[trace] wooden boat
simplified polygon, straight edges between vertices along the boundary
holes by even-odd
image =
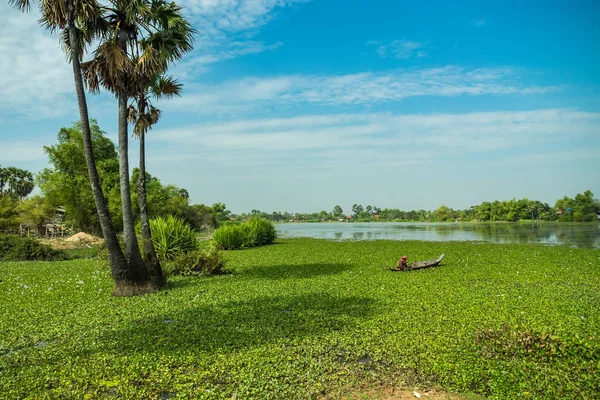
[[[428,260],[415,262],[408,265],[405,269],[391,268],[389,269],[392,271],[408,271],[422,269],[432,267],[439,265],[443,258],[444,258],[444,254],[442,254],[436,259]]]

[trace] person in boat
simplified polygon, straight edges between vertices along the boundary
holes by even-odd
[[[407,257],[405,254],[398,262],[396,268],[401,270],[405,270],[408,266],[407,261]]]

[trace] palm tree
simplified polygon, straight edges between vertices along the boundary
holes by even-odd
[[[95,52],[94,59],[83,65],[85,80],[91,91],[98,91],[101,85],[115,94],[118,99],[118,124],[120,181],[126,258],[130,264],[141,265],[143,262],[135,234],[130,191],[128,156],[128,98],[138,97],[147,91],[150,83],[155,76],[165,71],[171,63],[181,58],[185,52],[191,51],[192,47],[194,30],[181,13],[182,8],[173,3],[168,3],[164,0],[110,0],[111,7],[106,8],[104,19],[111,27],[110,32]],[[157,262],[150,260],[152,274],[156,277]],[[151,118],[144,110],[141,114],[144,118]],[[145,196],[141,196],[146,209]],[[145,178],[143,171],[140,175]]]
[[[81,71],[81,60],[86,46],[105,32],[101,15],[101,8],[96,0],[44,0],[39,2],[42,16],[40,21],[51,33],[61,29],[62,41],[72,66],[82,128],[84,152],[92,190],[103,234],[109,255],[112,276],[116,284],[114,294],[126,293],[136,294],[138,288],[144,285],[144,270],[130,268],[119,244],[108,209],[107,203],[102,191],[94,157],[91,136],[87,103]],[[29,11],[31,7],[31,0],[9,0],[9,3],[22,11]]]
[[[140,211],[140,219],[142,230],[142,241],[144,248],[144,253],[151,279],[156,283],[161,284],[164,280],[162,270],[153,245],[149,220],[146,191],[145,141],[145,135],[158,121],[162,112],[151,104],[151,96],[156,100],[180,95],[182,85],[178,83],[175,79],[169,76],[161,75],[156,75],[146,82],[146,87],[141,81],[139,86],[140,92],[134,96],[135,108],[133,103],[130,105],[128,114],[129,120],[134,126],[133,134],[139,138],[140,146],[139,168],[140,172],[140,177],[138,183],[138,200]]]

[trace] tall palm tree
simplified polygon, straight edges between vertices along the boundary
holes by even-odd
[[[156,75],[145,82],[139,82],[139,91],[134,97],[135,104],[130,104],[128,113],[129,121],[134,125],[133,134],[138,137],[140,149],[139,163],[140,177],[138,183],[138,202],[140,210],[140,219],[142,231],[142,241],[144,248],[144,253],[151,279],[159,284],[164,282],[162,270],[153,245],[148,212],[146,189],[145,143],[146,134],[160,119],[161,111],[152,105],[151,98],[157,100],[180,95],[182,85],[170,76]]]
[[[141,265],[143,262],[135,233],[130,191],[128,155],[128,99],[144,93],[153,77],[165,71],[171,63],[180,59],[184,54],[192,49],[194,30],[181,13],[182,8],[173,3],[169,3],[164,0],[110,0],[110,6],[105,9],[104,19],[111,27],[110,32],[95,52],[94,59],[83,65],[85,80],[91,91],[98,90],[101,85],[115,94],[118,99],[118,124],[120,179],[126,258],[130,264]]]
[[[115,294],[128,292],[132,294],[136,292],[135,288],[145,280],[144,274],[145,270],[130,268],[120,246],[113,226],[106,199],[103,194],[93,152],[87,103],[81,71],[81,61],[86,45],[101,36],[102,32],[101,8],[96,0],[41,0],[39,5],[42,17],[40,23],[52,32],[62,31],[63,44],[71,61],[83,135],[83,145],[90,182],[103,234],[109,255],[112,276],[116,283]],[[9,0],[10,4],[22,11],[31,11],[31,0]]]

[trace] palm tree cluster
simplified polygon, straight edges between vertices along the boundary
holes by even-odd
[[[100,222],[108,251],[112,275],[116,284],[114,294],[136,294],[156,289],[165,282],[151,239],[146,196],[145,165],[145,135],[159,120],[161,112],[152,104],[153,100],[179,95],[182,87],[173,77],[166,75],[168,68],[193,48],[194,29],[182,13],[182,8],[173,2],[162,0],[40,0],[39,5],[41,16],[40,22],[48,31],[60,33],[61,43],[72,66],[83,134],[83,144],[90,181]],[[115,95],[118,105],[118,134],[120,187],[123,216],[124,253],[120,247],[104,195],[102,191],[93,153],[85,88],[92,92],[104,89]],[[140,177],[138,189],[141,214],[143,247],[146,260],[142,257],[135,232],[130,193],[128,152],[128,123],[133,124],[133,132],[140,140]],[[31,0],[8,0],[11,4],[23,11],[30,11],[32,4]],[[83,62],[82,57],[88,50],[92,60]]]
[[[0,197],[6,195],[18,199],[22,199],[31,193],[34,187],[34,179],[32,173],[28,171],[14,167],[8,167],[4,168],[0,166]]]

